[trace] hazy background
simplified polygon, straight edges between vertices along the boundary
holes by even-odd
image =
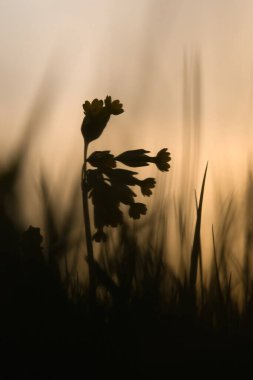
[[[253,4],[251,0],[70,0],[0,0],[0,165],[4,167],[21,140],[28,124],[34,132],[21,182],[29,197],[24,196],[23,209],[27,223],[36,225],[38,216],[35,208],[37,179],[42,171],[48,175],[55,186],[59,183],[64,193],[80,171],[83,145],[80,129],[83,116],[82,104],[86,99],[103,98],[108,94],[114,99],[120,99],[124,106],[125,113],[111,120],[101,139],[93,144],[94,149],[111,149],[115,154],[124,149],[147,148],[154,153],[167,146],[172,155],[172,167],[168,177],[167,186],[180,192],[182,172],[185,179],[191,172],[191,182],[189,190],[194,208],[194,188],[199,191],[201,178],[206,162],[209,161],[205,210],[205,216],[209,229],[213,221],[212,190],[220,188],[225,198],[231,191],[235,195],[240,194],[244,178],[248,171],[248,162],[252,151],[253,59]]]

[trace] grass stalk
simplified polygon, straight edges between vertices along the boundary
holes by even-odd
[[[220,305],[224,304],[223,303],[223,298],[221,284],[220,280],[218,264],[216,250],[215,240],[214,233],[214,229],[212,224],[212,235],[213,247],[214,261],[215,273],[217,288],[218,292],[218,296]]]
[[[201,246],[200,236],[201,224],[202,209],[205,184],[206,177],[208,165],[207,163],[205,170],[201,189],[200,197],[197,209],[197,218],[195,228],[194,238],[193,243],[191,255],[190,272],[190,277],[189,281],[190,291],[191,295],[195,297],[196,284],[197,276],[198,261],[200,256]]]
[[[87,251],[87,255],[86,259],[88,264],[89,276],[89,298],[91,309],[94,304],[96,296],[96,285],[95,276],[94,257],[92,241],[90,222],[89,209],[88,199],[87,178],[87,161],[88,143],[84,142],[84,159],[82,171],[81,181],[82,193],[83,209],[83,213],[85,229],[86,243]]]

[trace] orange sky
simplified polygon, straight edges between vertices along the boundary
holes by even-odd
[[[1,89],[0,93],[1,139],[5,152],[23,128],[43,78],[51,83],[48,89],[51,98],[45,106],[47,115],[41,134],[46,135],[47,147],[52,155],[55,137],[61,130],[67,145],[71,140],[74,146],[79,138],[77,128],[82,116],[81,104],[86,99],[104,96],[109,93],[114,97],[120,98],[125,105],[126,113],[120,122],[121,136],[115,136],[117,143],[120,138],[134,140],[129,134],[130,125],[138,140],[148,133],[150,137],[147,141],[159,140],[157,132],[170,142],[177,135],[182,123],[183,60],[185,55],[188,62],[189,78],[193,75],[190,65],[197,53],[201,64],[202,88],[202,124],[208,136],[211,128],[216,140],[232,134],[241,138],[247,137],[252,121],[252,87],[253,29],[252,25],[253,5],[250,0],[196,0],[192,2],[180,0],[141,0],[137,1],[95,0],[55,1],[3,0],[0,4],[0,41],[1,51],[0,74]],[[65,153],[65,142],[62,146]]]

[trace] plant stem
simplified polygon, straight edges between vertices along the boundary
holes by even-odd
[[[91,310],[95,303],[96,285],[95,279],[94,262],[94,258],[92,240],[90,223],[89,210],[88,198],[87,179],[87,157],[88,145],[85,141],[84,146],[84,161],[82,171],[81,185],[82,189],[83,211],[86,238],[87,254],[87,258],[89,273],[89,298]]]

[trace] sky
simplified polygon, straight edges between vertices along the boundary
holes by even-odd
[[[123,103],[125,112],[111,120],[101,139],[94,143],[94,149],[110,149],[116,154],[125,149],[146,148],[154,153],[167,146],[172,155],[172,168],[169,174],[173,181],[179,180],[183,162],[186,171],[191,169],[192,162],[198,162],[200,171],[195,173],[194,186],[198,189],[207,160],[209,164],[209,186],[221,186],[224,181],[233,183],[234,190],[247,172],[247,162],[252,150],[253,86],[253,4],[251,0],[45,0],[0,0],[0,165],[5,164],[22,139],[26,127],[30,124],[33,131],[32,144],[29,145],[26,175],[30,182],[36,183],[36,176],[42,167],[57,181],[60,174],[72,181],[74,176],[80,169],[83,145],[80,129],[83,116],[82,105],[84,101],[109,95]]]
[[[252,85],[253,29],[252,24],[253,6],[250,0],[157,0],[131,0],[127,2],[115,0],[72,1],[0,0],[0,21],[1,29],[0,40],[1,56],[0,71],[1,87],[0,94],[1,136],[6,134],[4,129],[8,128],[10,142],[20,132],[42,82],[43,77],[55,82],[52,96],[55,103],[52,110],[52,125],[42,127],[51,134],[64,119],[65,125],[61,125],[65,136],[73,135],[76,125],[81,119],[81,105],[85,99],[91,99],[95,97],[105,97],[108,93],[121,99],[128,114],[124,115],[125,120],[137,123],[142,135],[143,128],[153,135],[153,130],[158,129],[169,136],[175,135],[182,122],[182,79],[184,56],[188,61],[189,66],[193,56],[198,55],[201,62],[203,107],[203,123],[206,129],[224,132],[241,133],[242,127],[249,127],[251,120]],[[124,139],[130,129],[122,131]]]

